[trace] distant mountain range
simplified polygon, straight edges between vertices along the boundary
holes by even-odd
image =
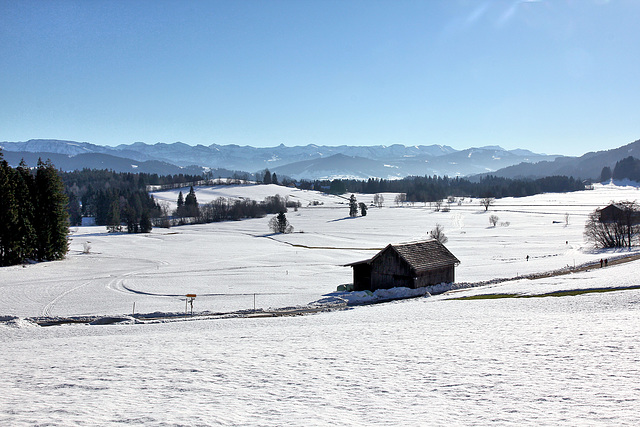
[[[539,178],[547,176],[559,175],[572,176],[576,178],[589,179],[599,179],[603,167],[608,166],[613,170],[615,163],[629,156],[640,158],[640,140],[633,142],[615,149],[587,153],[579,157],[558,157],[552,161],[542,161],[535,163],[521,163],[504,168],[489,174],[507,178]]]
[[[267,148],[231,145],[192,146],[178,142],[171,144],[160,143],[151,145],[139,142],[111,147],[82,142],[40,139],[23,142],[1,142],[0,146],[7,161],[14,166],[23,158],[30,165],[35,165],[38,158],[49,159],[60,169],[71,170],[86,168],[109,169],[120,172],[141,172],[162,174],[198,174],[211,169],[218,176],[230,176],[235,170],[253,173],[267,169],[278,174],[296,179],[321,179],[344,178],[366,179],[372,177],[394,179],[412,175],[482,176],[488,174],[511,178],[535,178],[554,175],[564,175],[590,179],[598,178],[604,165],[612,168],[618,160],[630,156],[640,157],[640,140],[612,150],[593,152],[577,157],[537,154],[524,149],[506,150],[498,146],[490,146],[457,150],[443,145],[415,146],[394,145],[386,146],[322,146],[312,145],[289,147],[283,145]]]
[[[464,176],[495,171],[515,164],[555,160],[558,156],[539,154],[526,150],[508,150],[495,146],[456,150],[451,147],[439,145],[419,146],[406,146],[397,144],[388,146],[324,146],[311,145],[290,147],[282,145],[266,148],[232,145],[192,146],[178,142],[171,144],[160,143],[151,145],[139,142],[111,147],[82,142],[40,139],[23,142],[0,142],[6,160],[14,166],[22,157],[30,165],[34,165],[38,157],[50,158],[57,167],[64,170],[91,168],[110,169],[121,172],[142,172],[164,174],[188,173],[192,174],[212,169],[217,170],[245,171],[251,173],[267,169],[281,176],[289,176],[296,179],[318,179],[344,177],[364,179],[372,177],[395,179],[410,175]]]

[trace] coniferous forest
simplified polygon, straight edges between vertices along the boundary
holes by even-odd
[[[68,250],[68,223],[67,200],[61,178],[51,162],[39,160],[34,172],[23,162],[15,169],[9,166],[0,153],[0,225],[0,266],[19,264],[27,260],[50,261],[64,258]]]
[[[151,218],[160,217],[160,208],[151,195],[147,191],[146,186],[161,181],[160,177],[148,174],[118,173],[112,171],[83,169],[79,171],[61,173],[65,191],[69,199],[69,216],[71,225],[80,225],[83,217],[94,217],[96,224],[108,226],[111,231],[123,231],[122,224],[126,224],[126,229],[128,233],[147,232],[151,230]],[[183,180],[195,178],[190,176],[180,176]]]
[[[639,159],[630,156],[617,162],[612,173],[612,178],[618,180],[628,179],[633,181],[640,182],[640,159]]]

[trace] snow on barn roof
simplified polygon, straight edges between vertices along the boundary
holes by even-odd
[[[428,240],[424,241],[402,244],[390,244],[371,259],[349,264],[346,266],[352,266],[360,264],[371,264],[377,258],[386,251],[390,249],[394,250],[410,267],[416,274],[420,274],[430,270],[457,264],[461,263],[445,246],[436,240]]]

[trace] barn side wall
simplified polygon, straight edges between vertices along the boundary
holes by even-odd
[[[444,283],[453,283],[455,280],[455,269],[454,265],[442,268],[431,270],[423,274],[416,278],[416,287],[422,287]]]
[[[374,260],[371,265],[371,290],[382,289],[389,289],[395,287],[403,287],[414,288],[414,283],[413,276],[406,262],[402,260],[395,250],[387,249]]]

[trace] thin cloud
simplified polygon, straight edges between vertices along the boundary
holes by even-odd
[[[517,12],[518,8],[523,4],[528,3],[541,3],[545,0],[515,0],[511,5],[501,16],[498,20],[498,25],[500,26],[504,25],[514,17]]]

